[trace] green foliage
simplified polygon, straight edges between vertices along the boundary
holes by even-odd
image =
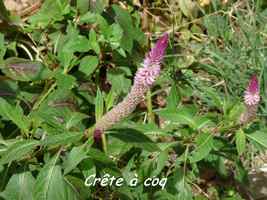
[[[18,199],[27,200],[25,199],[33,200],[33,190],[35,182],[35,180],[31,173],[29,172],[23,172],[25,173],[15,174],[10,178],[10,179],[8,183],[4,192],[0,193],[0,196],[4,198],[5,199]]]
[[[4,64],[1,68],[2,72],[8,77],[9,77],[14,80],[23,81],[27,81],[27,82],[31,81],[48,79],[51,74],[51,71],[40,62],[36,61],[30,61],[25,59],[15,58],[10,58],[6,59]]]
[[[236,132],[236,139],[235,137],[236,147],[239,155],[242,155],[244,153],[246,146],[246,137],[245,133],[241,130],[240,130]]]
[[[266,64],[267,6],[264,0],[240,1],[240,3],[229,0],[226,4],[218,0],[209,2],[185,0],[164,1],[154,0],[145,5],[140,1],[111,1],[103,0],[91,1],[45,0],[39,10],[34,14],[15,22],[13,17],[0,2],[0,30],[4,30],[0,37],[0,199],[8,200],[29,199],[35,200],[116,199],[156,199],[169,200],[245,199],[242,187],[247,187],[247,173],[254,164],[254,156],[267,150],[266,124],[267,108],[266,86],[267,82]],[[106,132],[100,143],[95,142],[93,138],[94,123],[127,95],[133,82],[135,73],[147,51],[158,37],[158,32],[170,32],[169,45],[160,77],[144,100],[128,118],[123,120]],[[239,124],[240,115],[245,109],[242,96],[251,74],[257,74],[260,80],[261,98],[257,119],[246,125]],[[102,186],[99,182],[92,186],[85,185],[86,179],[93,175],[103,178],[107,174],[124,180],[122,186]],[[144,185],[148,178],[157,178],[163,182],[153,185]],[[131,185],[131,181],[136,178],[138,183]]]
[[[25,133],[26,132],[27,134],[30,125],[29,118],[23,114],[23,112],[22,108],[18,105],[19,106],[14,106],[10,104],[4,99],[0,97],[0,108],[1,116],[2,116],[4,120],[10,120],[15,124]]]

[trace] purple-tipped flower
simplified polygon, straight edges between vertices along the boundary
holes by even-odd
[[[260,100],[259,89],[259,85],[258,80],[256,76],[257,75],[253,75],[245,92],[244,98],[245,104],[249,106],[256,105],[258,104]]]
[[[164,34],[156,43],[155,45],[147,55],[144,60],[143,65],[136,73],[134,80],[134,84],[131,89],[130,93],[117,105],[111,110],[107,113],[96,123],[95,130],[98,130],[95,132],[95,136],[98,136],[98,133],[102,133],[113,125],[118,122],[122,119],[126,117],[135,110],[136,106],[143,100],[145,94],[155,81],[158,76],[159,76],[160,72],[160,65],[163,59],[168,43],[168,34]]]
[[[168,44],[168,34],[164,34],[157,42],[155,45],[147,55],[145,59],[144,60],[143,67],[139,68],[135,76],[135,84],[141,84],[145,86],[150,87],[154,82],[159,75],[160,73],[160,64],[163,59],[164,54]]]
[[[245,124],[253,120],[256,116],[256,114],[260,100],[260,94],[259,87],[259,83],[256,75],[253,75],[250,80],[249,84],[245,92],[244,97],[244,102],[246,106],[246,108],[245,112],[241,114],[240,121],[241,124]]]
[[[154,65],[156,66],[146,67],[139,68],[135,76],[135,84],[139,84],[143,85],[147,87],[149,87],[154,83],[155,79],[159,76],[160,72],[160,66],[158,66]]]

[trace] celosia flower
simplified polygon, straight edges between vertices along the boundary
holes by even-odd
[[[160,64],[163,58],[165,50],[167,46],[168,42],[168,36],[166,33],[164,36],[160,38],[152,49],[146,57],[143,64],[143,67],[139,68],[135,76],[135,84],[140,84],[149,87],[154,83],[155,79],[159,76],[160,72]]]
[[[122,119],[126,117],[135,110],[136,106],[143,100],[145,94],[155,81],[158,76],[159,76],[160,72],[160,65],[163,59],[165,51],[167,47],[168,43],[168,34],[164,34],[156,43],[155,45],[147,55],[144,60],[143,65],[136,73],[134,80],[134,84],[131,89],[130,93],[117,105],[102,117],[96,124],[94,134],[95,138],[99,138],[99,134],[102,133],[113,125],[118,122]]]
[[[260,100],[259,89],[259,85],[257,77],[254,75],[253,75],[247,88],[245,92],[244,99],[246,105],[250,106],[258,104]]]
[[[256,114],[260,100],[260,96],[259,85],[258,80],[256,75],[253,75],[250,80],[249,84],[245,92],[244,97],[244,102],[246,106],[246,108],[245,112],[241,114],[240,121],[241,124],[245,124],[253,120],[256,116]]]

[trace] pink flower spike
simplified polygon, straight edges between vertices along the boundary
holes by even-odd
[[[144,60],[143,67],[139,68],[136,74],[135,79],[135,84],[142,85],[146,87],[150,87],[153,84],[160,73],[160,66],[161,62],[163,59],[168,43],[168,34],[166,33],[157,41],[155,45],[148,54]]]
[[[149,67],[145,67],[139,68],[135,76],[135,84],[140,84],[145,86],[148,87],[152,85],[157,77],[159,76],[160,72],[160,66],[158,65],[154,65],[156,66]]]
[[[168,34],[164,34],[156,43],[155,45],[151,50],[146,56],[143,62],[143,66],[138,69],[134,78],[134,83],[130,91],[126,97],[119,103],[109,111],[100,119],[96,122],[94,136],[95,141],[101,140],[101,134],[103,134],[105,130],[109,129],[111,127],[115,124],[131,114],[136,108],[139,103],[144,100],[144,96],[145,94],[153,84],[158,76],[160,75],[160,65],[163,59],[168,43]]]
[[[245,92],[244,98],[245,104],[249,106],[256,105],[259,103],[260,99],[259,89],[259,85],[258,80],[256,75],[253,75],[250,80],[249,84]]]
[[[150,62],[151,64],[156,63],[160,63],[162,60],[166,49],[168,45],[168,35],[166,32],[156,43],[154,47],[153,47],[149,53],[148,58],[149,56]]]

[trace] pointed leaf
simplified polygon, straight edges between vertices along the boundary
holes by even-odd
[[[23,172],[25,173],[15,174],[10,178],[10,179],[5,189],[1,194],[0,192],[0,196],[6,199],[19,200],[34,200],[33,195],[33,189],[35,184],[35,180],[34,178],[30,172]]]
[[[5,64],[1,66],[3,73],[5,74],[12,79],[20,81],[32,81],[43,80],[49,78],[52,74],[52,72],[45,66],[40,62],[38,61],[33,61],[25,59],[13,57],[12,57],[5,60]]]
[[[79,70],[85,74],[87,76],[89,76],[94,72],[98,65],[98,60],[96,56],[87,56],[83,57],[80,63],[80,65]]]
[[[261,146],[265,148],[267,148],[267,136],[266,131],[257,131],[251,134],[247,134],[246,136],[252,141],[255,142]]]
[[[19,160],[21,159],[30,152],[37,146],[40,145],[40,142],[35,140],[21,140],[23,141],[18,141],[12,144],[6,149],[6,153],[2,155],[2,156],[0,159],[0,165],[2,165],[10,162],[15,160]]]
[[[73,170],[82,160],[88,157],[87,154],[88,150],[86,146],[84,145],[82,145],[78,147],[74,147],[71,151],[67,157],[67,159],[64,164],[65,168],[64,170],[64,174],[66,174]]]
[[[160,150],[156,143],[153,142],[149,137],[138,131],[134,129],[114,129],[113,131],[108,134],[112,136],[113,137],[115,137],[123,141],[132,145],[152,152],[155,151],[160,151]]]
[[[242,155],[244,153],[246,145],[246,136],[242,129],[240,129],[240,130],[236,132],[236,134],[235,141],[238,154],[238,155]]]
[[[202,133],[197,136],[196,141],[197,146],[195,150],[192,153],[190,160],[191,163],[197,162],[203,159],[209,154],[213,147],[213,138],[211,134],[207,133]]]
[[[56,165],[60,153],[57,153],[41,170],[38,175],[37,178],[34,190],[34,199],[43,200],[51,200],[49,199],[58,200],[76,200],[77,198],[74,192],[70,187],[65,181],[63,175],[62,177],[61,167],[58,165]]]
[[[104,109],[104,100],[101,92],[98,87],[97,94],[97,95],[95,99],[95,117],[96,121],[98,120],[102,117]]]
[[[74,143],[78,141],[83,137],[84,133],[82,132],[67,132],[63,133],[54,135],[50,135],[45,138],[42,142],[43,145],[51,146],[58,145],[70,144]]]
[[[24,117],[23,110],[18,106],[13,106],[10,104],[4,99],[0,97],[0,116],[2,116],[8,120],[10,120],[19,127],[22,131],[27,132],[30,125],[30,123],[29,119],[25,116]]]

